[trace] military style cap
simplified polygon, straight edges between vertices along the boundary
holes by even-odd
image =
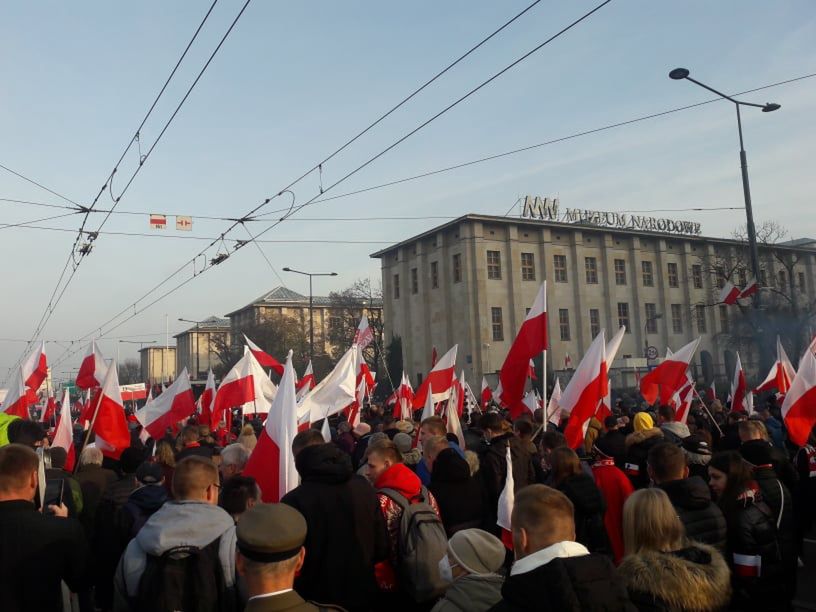
[[[291,558],[297,554],[305,541],[307,530],[307,524],[301,513],[287,504],[258,504],[243,514],[237,526],[237,546],[242,555],[248,559],[262,563],[278,562]]]

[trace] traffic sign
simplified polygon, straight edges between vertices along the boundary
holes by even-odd
[[[658,355],[658,351],[656,347],[652,346],[648,346],[646,352],[646,358],[649,359],[657,359]]]
[[[176,216],[176,229],[183,231],[192,231],[192,216]]]

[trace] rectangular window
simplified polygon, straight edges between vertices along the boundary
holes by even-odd
[[[618,327],[625,326],[628,333],[630,331],[629,316],[629,303],[617,303],[618,321]]]
[[[693,287],[696,289],[703,289],[702,269],[702,265],[696,265],[692,265],[692,273]]]
[[[493,251],[487,250],[487,265],[488,279],[501,280],[501,259],[499,251]]]
[[[717,266],[715,270],[716,276],[716,288],[721,289],[724,287],[726,278],[724,268],[721,266]]]
[[[566,255],[554,255],[554,278],[555,282],[567,283],[567,270]]]
[[[695,305],[695,311],[697,323],[697,330],[699,334],[703,334],[707,332],[706,317],[706,313],[704,305]]]
[[[417,268],[412,268],[410,272],[411,276],[411,294],[418,294],[418,272]]]
[[[522,252],[521,255],[521,263],[522,281],[535,281],[535,273],[534,254]]]
[[[569,309],[559,309],[559,319],[560,337],[562,341],[570,341]]]
[[[729,326],[728,323],[728,317],[727,306],[721,305],[719,308],[719,312],[721,332],[728,333]]]
[[[626,268],[624,259],[614,259],[614,265],[615,277],[616,285],[623,286],[621,285],[626,285]]]
[[[590,334],[593,339],[600,333],[601,326],[600,325],[600,317],[598,309],[589,309],[590,329]]]
[[[393,281],[394,300],[395,299],[399,299],[400,295],[400,291],[399,274],[394,274]]]
[[[787,288],[787,276],[785,270],[778,270],[778,277],[779,289],[784,292]]]
[[[434,261],[430,263],[431,281],[431,285],[433,289],[438,288],[439,284],[438,265],[438,261]]]
[[[768,286],[766,269],[762,268],[764,269],[760,269],[760,286],[762,287],[766,287]]]
[[[669,287],[675,288],[679,287],[678,269],[676,263],[667,263],[668,279],[668,283]]]
[[[657,317],[656,304],[652,303],[644,303],[645,308],[646,324],[645,322],[646,333],[657,334]]]
[[[746,286],[747,282],[747,272],[745,268],[740,268],[738,274],[739,274],[739,278],[740,288],[744,288]]]
[[[805,283],[805,275],[802,271],[798,273],[799,285],[799,289],[804,292],[806,290]]]
[[[598,284],[597,265],[597,259],[594,257],[585,257],[585,266],[586,284]]]
[[[671,304],[672,330],[674,334],[683,334],[682,308],[682,304]]]
[[[502,309],[499,307],[492,307],[491,310],[492,334],[493,341],[503,341],[503,330]]]
[[[462,278],[461,254],[454,254],[452,257],[452,264],[453,282],[456,283],[461,282]]]
[[[642,273],[642,280],[644,286],[650,287],[654,286],[653,265],[651,261],[641,261]]]

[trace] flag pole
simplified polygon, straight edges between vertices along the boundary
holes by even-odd
[[[720,427],[716,421],[703,400],[700,396],[695,387],[693,387],[694,394],[700,402],[704,409],[708,415],[712,423],[717,429],[721,437],[724,435]]]
[[[542,428],[546,429],[548,418],[547,409],[548,411],[547,376],[547,351],[545,348],[542,355],[542,401],[543,415]]]

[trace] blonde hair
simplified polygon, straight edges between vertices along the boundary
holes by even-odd
[[[628,498],[623,507],[623,537],[626,556],[648,551],[669,552],[681,548],[685,543],[685,529],[667,495],[662,489],[654,488],[637,490]]]
[[[241,444],[251,453],[254,449],[257,443],[257,438],[253,428],[250,424],[245,424],[242,429],[237,441]]]
[[[175,467],[175,458],[173,446],[166,440],[163,439],[156,442],[156,459],[158,463],[170,467]]]

